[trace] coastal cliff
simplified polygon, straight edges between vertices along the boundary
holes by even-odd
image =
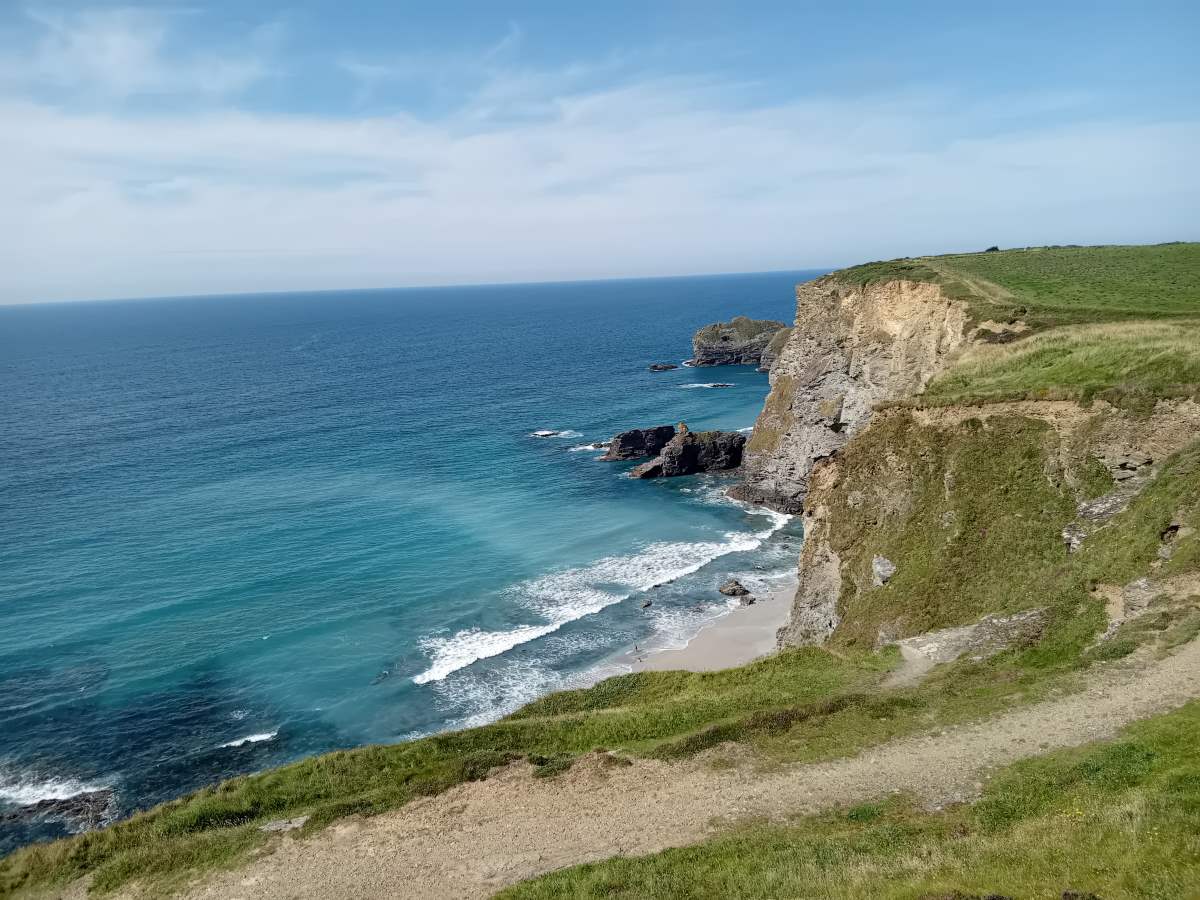
[[[744,482],[735,489],[735,497],[791,513],[800,512],[812,465],[842,447],[865,422],[875,403],[916,393],[940,370],[966,340],[968,313],[965,304],[945,296],[938,285],[898,280],[880,284],[858,285],[844,281],[835,273],[797,287],[797,319],[770,371],[771,390],[747,443]]]
[[[1062,294],[1060,272],[1112,263],[1133,267],[1120,249],[1033,249],[979,260],[979,254],[871,264],[798,286],[796,323],[770,373],[771,390],[745,449],[744,481],[731,492],[735,497],[803,516],[805,534],[790,621],[778,632],[780,646],[830,644],[867,650],[931,635],[986,627],[990,638],[1011,625],[1022,641],[1094,614],[1106,596],[1109,632],[1157,596],[1183,602],[1200,584],[1176,550],[1179,533],[1195,539],[1197,501],[1155,500],[1162,491],[1179,498],[1195,492],[1195,458],[1200,452],[1200,349],[1194,320],[1163,302],[1170,295],[1147,284],[1141,307],[1129,296],[1126,309],[1084,305],[1088,292]],[[1136,569],[1118,563],[1126,549],[1116,534],[1141,527],[1146,558]],[[1004,276],[1004,283],[980,277],[980,270]],[[1097,295],[1107,286],[1095,276]]]

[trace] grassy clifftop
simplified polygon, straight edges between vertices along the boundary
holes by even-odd
[[[948,296],[967,302],[975,320],[1023,320],[1034,330],[1061,325],[1148,319],[1200,317],[1200,243],[1180,243],[1146,246],[1038,247],[979,253],[910,258],[864,264],[839,271],[832,277],[853,285],[906,279],[939,284]]]
[[[1095,396],[1133,404],[1155,398],[1196,396],[1200,388],[1200,243],[1173,243],[1164,245],[1032,248],[896,260],[864,264],[834,273],[832,278],[854,285],[901,280],[937,283],[945,294],[966,304],[973,323],[998,323],[998,331],[980,330],[984,339],[951,370],[933,382],[915,403],[941,405],[1024,399],[1078,399],[1089,403]]]

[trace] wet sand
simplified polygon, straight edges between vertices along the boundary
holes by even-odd
[[[783,583],[774,591],[758,598],[753,605],[738,608],[703,627],[685,647],[655,651],[629,652],[617,662],[633,671],[657,671],[677,669],[692,671],[709,671],[738,666],[774,652],[776,648],[776,632],[788,619],[797,584],[793,578]]]

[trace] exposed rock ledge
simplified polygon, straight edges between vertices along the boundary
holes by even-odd
[[[737,315],[727,323],[715,323],[698,330],[693,337],[693,366],[733,365],[738,364],[762,365],[763,356],[778,333],[788,328],[784,323],[771,320],[756,320]]]

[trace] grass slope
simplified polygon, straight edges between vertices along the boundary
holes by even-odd
[[[646,898],[879,898],[1061,897],[1069,891],[1106,898],[1193,898],[1200,880],[1200,703],[1193,703],[1177,712],[1134,725],[1115,741],[1028,760],[997,773],[977,803],[929,813],[896,798],[804,819],[790,827],[749,827],[698,845],[641,858],[619,858],[554,873],[500,893],[503,900],[575,897]]]
[[[948,372],[937,378],[913,404],[940,405],[1019,399],[1078,399],[1086,403],[1099,396],[1119,404],[1144,403],[1148,398],[1200,396],[1200,243],[1176,243],[1163,245],[1035,248],[874,262],[836,272],[832,277],[854,286],[900,279],[937,283],[947,295],[965,303],[974,322],[1020,323],[1024,331],[1001,335],[1012,344],[976,347]]]
[[[1177,322],[1103,324],[1054,329],[1008,345],[976,347],[945,374],[935,379],[918,399],[919,405],[944,405],[1029,399],[1077,399],[1087,404],[1098,397],[1122,406],[1163,397],[1200,397],[1200,319]]]

